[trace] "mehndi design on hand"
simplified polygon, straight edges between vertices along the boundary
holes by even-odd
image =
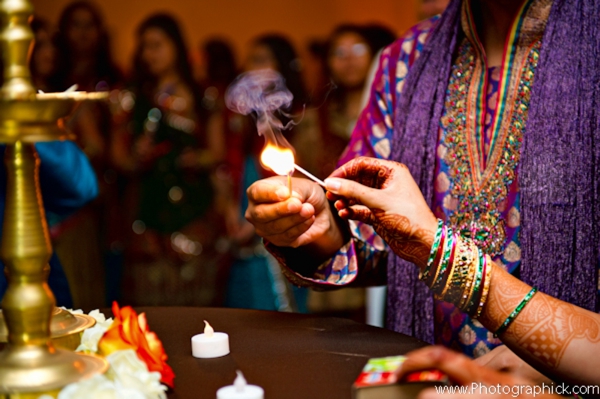
[[[377,159],[361,157],[346,164],[331,175],[350,180],[372,189],[381,190],[380,194],[375,192],[374,198],[365,193],[357,192],[352,195],[341,198],[334,195],[328,195],[329,199],[337,200],[335,205],[341,217],[355,220],[372,225],[377,233],[383,238],[397,255],[420,266],[424,266],[430,250],[434,232],[424,229],[412,221],[410,217],[387,207],[387,203],[401,201],[402,194],[415,195],[408,191],[412,189],[419,190],[411,179],[409,170],[402,164],[390,161],[382,161]],[[404,183],[409,181],[413,183],[414,187]],[[410,215],[414,218],[419,215]]]

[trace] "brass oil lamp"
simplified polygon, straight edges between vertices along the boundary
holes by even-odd
[[[61,125],[60,119],[70,114],[77,101],[102,97],[103,93],[64,93],[36,94],[31,83],[27,60],[33,38],[28,22],[34,12],[29,0],[1,0],[0,5],[0,39],[4,63],[4,83],[0,90],[0,143],[6,145],[4,159],[7,177],[5,214],[0,251],[9,285],[1,304],[7,329],[7,344],[0,354],[0,398],[18,398],[37,397],[43,393],[55,394],[65,385],[107,370],[106,360],[94,356],[78,354],[62,349],[57,349],[51,341],[50,328],[52,315],[55,311],[53,295],[47,284],[48,260],[52,252],[39,184],[39,169],[40,161],[34,146],[36,142],[66,139],[66,134]]]

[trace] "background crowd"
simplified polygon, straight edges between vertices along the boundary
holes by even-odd
[[[48,215],[53,245],[68,277],[75,306],[87,308],[103,306],[115,300],[134,305],[172,305],[227,306],[274,310],[323,312],[363,318],[364,292],[357,290],[329,293],[315,293],[293,287],[283,278],[275,260],[268,255],[253,228],[243,217],[247,202],[245,188],[268,173],[257,160],[265,142],[258,136],[252,119],[234,113],[225,107],[224,94],[230,83],[242,72],[269,68],[280,72],[295,99],[287,112],[298,124],[285,134],[295,148],[297,163],[322,179],[330,174],[344,149],[365,102],[365,88],[379,51],[395,40],[394,30],[380,24],[344,24],[335,28],[326,39],[311,41],[302,51],[318,62],[310,90],[305,83],[305,63],[286,34],[269,32],[250,39],[242,60],[226,38],[214,38],[198,44],[194,53],[201,54],[201,66],[189,61],[193,59],[177,17],[164,12],[148,15],[135,29],[135,50],[126,69],[115,65],[104,17],[93,2],[79,1],[67,5],[56,22],[35,18],[31,24],[36,38],[30,62],[33,83],[39,91],[63,91],[76,84],[78,90],[110,92],[108,102],[84,102],[66,123],[94,167],[100,187],[99,198],[66,219]],[[442,3],[429,1],[422,4],[422,17],[441,11]]]

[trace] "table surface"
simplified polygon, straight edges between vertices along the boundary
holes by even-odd
[[[190,398],[214,399],[218,388],[232,384],[237,370],[241,370],[249,383],[263,387],[266,399],[337,399],[350,399],[352,384],[369,358],[399,355],[426,345],[417,339],[401,334],[344,319],[287,313],[221,308],[139,307],[137,311],[146,313],[150,328],[158,334],[169,357],[168,362],[175,372],[175,389],[168,393],[169,399]],[[203,332],[204,325],[203,320],[207,320],[214,327],[215,331],[228,333],[231,353],[225,357],[213,359],[196,359],[191,354],[191,336]]]

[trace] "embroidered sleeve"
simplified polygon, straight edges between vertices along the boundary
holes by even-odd
[[[382,159],[389,159],[391,152],[391,142],[393,134],[393,122],[395,106],[409,68],[418,56],[428,34],[438,17],[434,17],[417,25],[407,32],[405,36],[393,43],[382,52],[379,62],[379,66],[372,84],[369,100],[359,118],[348,145],[337,164],[341,165],[359,156],[375,157]],[[369,225],[350,221],[351,239],[329,260],[320,265],[312,277],[305,276],[287,267],[285,257],[274,246],[267,244],[267,248],[281,263],[283,272],[290,281],[296,285],[327,289],[350,285],[354,286],[377,285],[385,284],[388,247]]]

